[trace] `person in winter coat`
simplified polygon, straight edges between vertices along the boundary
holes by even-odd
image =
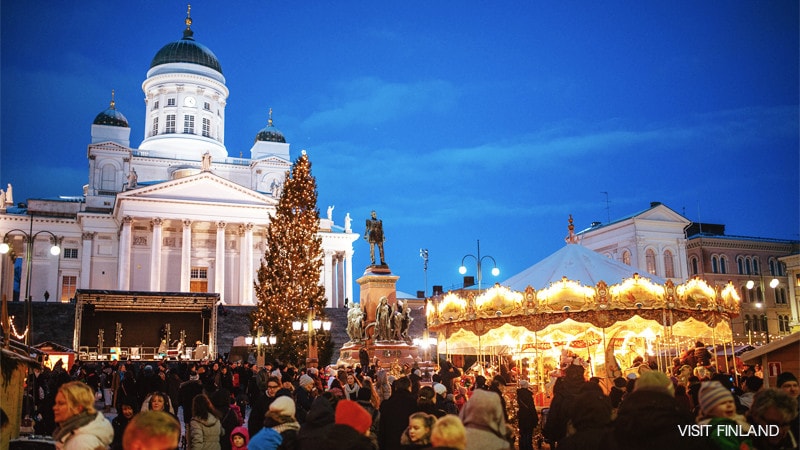
[[[240,426],[233,429],[230,436],[230,442],[232,450],[248,450],[249,434],[247,428],[243,426]]]
[[[318,450],[320,442],[326,441],[335,421],[335,411],[338,400],[334,394],[326,391],[314,400],[306,417],[306,422],[302,424],[298,434],[298,450]]]
[[[508,450],[512,448],[507,436],[508,432],[500,398],[496,393],[480,389],[476,389],[460,413],[460,417],[465,427],[467,443],[465,450]]]
[[[111,444],[114,432],[111,423],[99,412],[94,408],[95,399],[94,390],[87,385],[79,381],[74,381],[62,385],[57,392],[53,409],[57,426],[53,433],[53,438],[56,442],[56,449],[61,450],[79,450],[105,448]]]
[[[610,401],[599,386],[594,383],[586,383],[582,388],[571,407],[569,428],[571,432],[558,443],[558,450],[601,450],[605,448],[602,443],[610,429],[612,417],[612,407]]]
[[[270,405],[264,422],[264,426],[251,440],[248,446],[249,450],[297,450],[297,434],[300,428],[299,424],[295,418],[295,401],[289,396],[278,396]]]
[[[181,433],[181,429],[180,424],[174,416],[162,411],[145,411],[135,415],[121,437],[124,450],[175,450],[178,446]]]
[[[356,402],[346,400],[342,400],[337,403],[335,414],[335,423],[330,432],[328,439],[320,442],[317,448],[320,450],[376,450],[373,441],[369,438],[370,432],[370,428],[372,424],[370,414],[361,406]]]
[[[222,434],[220,437],[220,443],[222,450],[230,450],[230,439],[233,429],[242,425],[234,409],[231,408],[231,393],[225,388],[221,388],[209,396],[209,397],[214,408],[218,413],[220,417],[220,421],[222,428]]]
[[[204,394],[199,394],[194,399],[192,405],[192,417],[190,423],[191,450],[221,450],[220,437],[223,432],[222,426],[216,411],[213,407],[209,398]]]
[[[379,431],[378,435],[379,447],[382,450],[401,450],[400,438],[408,423],[408,417],[418,410],[417,405],[416,398],[411,392],[411,380],[407,377],[401,377],[394,381],[392,396],[380,404],[380,416]]]
[[[525,380],[519,380],[519,387],[516,391],[516,397],[518,408],[519,447],[519,450],[533,450],[533,438],[534,430],[538,424],[538,415],[536,410],[532,392],[529,388],[529,383]]]
[[[550,444],[557,443],[567,435],[567,425],[569,420],[570,406],[573,402],[583,384],[585,384],[583,366],[572,364],[565,369],[565,376],[556,380],[553,390],[553,399],[550,406],[546,422],[543,429],[543,434]]]
[[[111,450],[123,450],[123,444],[122,439],[124,432],[134,415],[134,410],[132,405],[125,403],[131,403],[133,402],[121,401],[121,412],[111,422],[114,433],[113,440],[111,446]]]

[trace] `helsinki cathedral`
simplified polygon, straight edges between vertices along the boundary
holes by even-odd
[[[256,301],[253,284],[266,244],[266,229],[277,204],[286,171],[291,168],[290,145],[272,122],[271,111],[266,128],[256,131],[249,158],[231,157],[225,145],[225,109],[229,92],[220,62],[211,50],[194,39],[191,18],[187,12],[182,38],[167,44],[155,53],[142,86],[145,99],[145,137],[137,149],[130,145],[130,124],[111,99],[110,107],[96,116],[91,127],[91,142],[88,146],[88,182],[83,189],[83,196],[52,199],[28,199],[26,208],[14,207],[10,197],[0,208],[0,236],[5,236],[17,259],[15,266],[19,283],[14,287],[11,270],[3,270],[2,294],[12,299],[12,291],[29,292],[33,300],[69,301],[78,289],[156,292],[216,292],[224,305],[253,305]],[[324,285],[329,307],[343,306],[346,299],[353,299],[352,284],[353,243],[359,236],[350,229],[349,218],[336,226],[330,212],[320,220],[319,234],[324,252],[324,262],[319,281]],[[62,254],[54,256],[47,251],[52,242],[40,233],[29,247],[24,237],[11,230],[48,230],[59,242]],[[30,263],[24,254],[31,248]]]

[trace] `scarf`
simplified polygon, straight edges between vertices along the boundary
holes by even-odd
[[[96,418],[96,414],[91,414],[86,411],[80,413],[71,417],[58,426],[53,433],[53,437],[56,441],[61,442],[76,430],[91,423]]]
[[[345,383],[344,388],[345,394],[347,399],[354,401],[356,400],[356,396],[359,389],[359,385],[356,383],[353,384],[351,389],[350,385]]]

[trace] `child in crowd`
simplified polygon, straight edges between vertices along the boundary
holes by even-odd
[[[409,416],[409,426],[401,436],[401,444],[404,450],[408,450],[421,449],[429,447],[431,443],[430,439],[433,425],[436,420],[436,416],[421,412],[417,412]]]
[[[231,433],[231,446],[232,450],[247,450],[249,441],[249,434],[247,428],[243,426],[238,427],[233,429]]]
[[[446,415],[435,422],[431,432],[431,449],[444,450],[464,450],[466,446],[466,431],[460,419],[454,415]]]
[[[718,381],[706,381],[701,384],[698,395],[700,411],[697,421],[699,425],[711,424],[709,434],[712,442],[719,450],[747,450],[753,448],[751,440],[739,434],[746,434],[750,426],[743,415],[737,414],[735,401],[731,392]],[[743,430],[737,433],[718,428],[718,425],[728,426]]]

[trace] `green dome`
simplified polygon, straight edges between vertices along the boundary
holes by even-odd
[[[162,64],[177,63],[191,63],[201,65],[213,69],[222,74],[221,66],[217,58],[212,51],[202,44],[195,42],[192,36],[193,32],[187,28],[184,32],[183,38],[175,42],[169,43],[160,49],[151,62],[151,69]]]

